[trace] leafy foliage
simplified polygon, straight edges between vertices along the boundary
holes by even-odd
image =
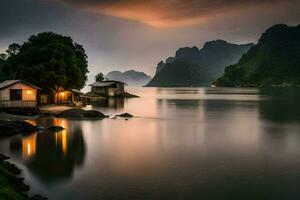
[[[95,80],[96,82],[100,82],[104,80],[104,74],[103,73],[99,73],[95,76]]]
[[[8,55],[4,53],[0,53],[0,60],[1,60],[6,60],[7,56]],[[0,61],[0,62],[1,62],[2,61]]]
[[[2,70],[7,78],[21,79],[40,87],[46,92],[51,93],[56,91],[60,88],[69,89],[81,89],[84,85],[87,79],[86,75],[88,72],[87,56],[82,46],[76,43],[69,37],[62,36],[51,32],[44,32],[30,37],[28,41],[21,45],[14,44],[10,45],[7,51],[9,55],[7,59],[7,65]]]
[[[19,44],[15,43],[14,43],[10,45],[9,44],[8,50],[7,48],[6,52],[8,56],[15,55],[18,53],[19,53],[19,51],[21,47]]]
[[[292,27],[285,25],[275,25],[267,30],[261,37],[257,45],[251,48],[241,59],[237,64],[226,67],[225,72],[220,78],[216,80],[216,85],[219,86],[246,87],[245,86],[261,87],[284,86],[300,86],[300,26]]]
[[[5,68],[7,65],[6,61],[4,59],[0,58],[0,82],[4,81],[5,77],[6,79],[5,72]]]

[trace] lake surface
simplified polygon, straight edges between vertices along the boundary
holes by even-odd
[[[26,181],[31,187],[30,194],[39,193],[55,200],[76,199],[114,200],[118,199],[180,200],[193,199],[215,200],[224,199],[256,199],[300,199],[300,91],[295,90],[281,91],[262,91],[255,89],[185,88],[128,88],[129,91],[142,97],[124,100],[118,99],[110,99],[95,106],[89,106],[84,109],[96,109],[110,115],[128,112],[136,116],[131,119],[77,120],[73,120],[42,118],[31,123],[37,123],[47,127],[53,124],[63,126],[67,130],[57,133],[36,133],[25,137],[17,136],[0,141],[0,151],[11,156],[12,160],[22,168]]]

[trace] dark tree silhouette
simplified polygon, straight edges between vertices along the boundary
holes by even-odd
[[[13,44],[9,46],[7,52],[9,56],[7,59],[10,69],[6,69],[6,73],[10,72],[9,77],[21,79],[40,87],[46,92],[53,95],[59,88],[68,89],[81,89],[84,85],[87,79],[88,67],[87,56],[83,47],[75,42],[69,37],[56,34],[52,32],[44,32],[30,37],[29,40],[22,45]]]
[[[104,76],[103,73],[98,73],[95,77],[95,81],[98,82],[100,82],[104,80]]]
[[[9,55],[7,56],[16,55],[18,52],[19,54],[19,51],[21,47],[19,44],[15,43],[14,43],[10,45],[9,44],[8,50],[7,48],[6,53]]]

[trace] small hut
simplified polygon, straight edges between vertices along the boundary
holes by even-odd
[[[126,84],[122,82],[116,81],[100,81],[102,82],[97,82],[90,85],[91,87],[91,93],[101,96],[108,97],[121,97],[125,96],[125,91],[124,87]]]
[[[0,108],[36,108],[37,106],[37,92],[40,88],[21,80],[7,80],[5,81],[0,83]]]
[[[75,90],[65,90],[61,88],[60,88],[56,94],[51,98],[50,95],[42,93],[38,96],[40,96],[40,103],[43,104],[55,103],[56,104],[76,104],[76,103],[81,101],[81,95],[83,95],[83,93],[79,91]]]

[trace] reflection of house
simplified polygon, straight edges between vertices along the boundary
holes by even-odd
[[[12,138],[9,144],[11,154],[15,155],[19,159],[21,158],[30,173],[36,176],[39,180],[45,184],[55,184],[71,178],[76,168],[83,165],[86,152],[86,148],[81,127],[73,123],[70,127],[69,121],[62,119],[43,118],[41,122],[45,125],[52,125],[61,126],[67,129],[60,132],[45,132],[42,134],[35,134],[21,138],[20,137]]]
[[[80,98],[83,93],[79,92],[81,91],[73,90],[69,90],[59,89],[57,93],[55,93],[55,94],[52,100],[51,101],[50,95],[44,94],[40,94],[40,102],[41,104],[56,103],[72,104],[80,101]]]
[[[37,133],[35,133],[26,137],[22,138],[22,151],[23,157],[27,159],[36,154],[36,143]]]
[[[89,85],[91,86],[91,92],[94,94],[107,97],[113,97],[124,96],[125,94],[125,92],[124,87],[125,83],[117,81],[100,81],[102,82],[97,82],[93,84]]]
[[[35,108],[37,105],[37,90],[39,90],[39,88],[24,81],[20,80],[7,80],[1,83],[0,84],[0,107],[3,108]]]
[[[124,98],[104,98],[96,100],[93,102],[94,101],[90,102],[88,102],[97,107],[111,108],[118,109],[123,109],[124,107]]]

